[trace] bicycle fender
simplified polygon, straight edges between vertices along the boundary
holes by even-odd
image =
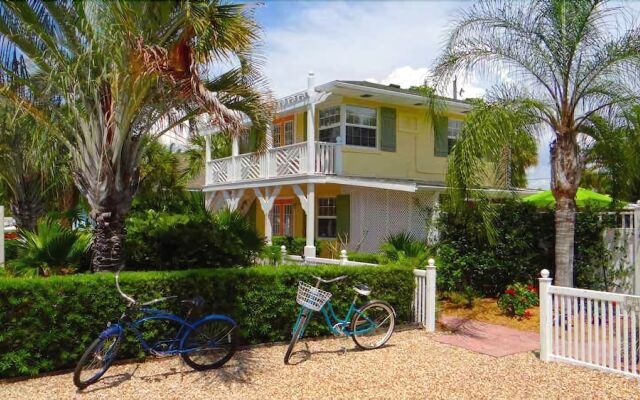
[[[111,336],[117,335],[121,337],[123,333],[123,329],[121,325],[116,323],[116,324],[111,325],[101,332],[99,336],[100,339],[105,339]]]

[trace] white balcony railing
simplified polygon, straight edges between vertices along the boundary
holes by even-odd
[[[270,149],[260,153],[248,153],[226,158],[212,160],[207,163],[206,174],[206,184],[216,184],[250,180],[310,174],[322,174],[326,175],[339,174],[341,170],[341,146],[335,143],[315,142],[315,156],[314,171],[309,171],[307,143],[304,142]]]

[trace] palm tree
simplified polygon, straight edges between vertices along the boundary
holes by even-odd
[[[543,127],[549,128],[555,137],[551,145],[551,186],[556,202],[555,224],[556,228],[555,259],[556,267],[555,280],[558,285],[573,286],[574,229],[575,225],[575,196],[580,181],[583,162],[580,153],[579,139],[592,115],[608,116],[637,99],[635,76],[640,66],[640,30],[632,26],[627,30],[612,31],[613,26],[625,27],[620,10],[601,0],[537,0],[526,2],[511,0],[482,0],[473,6],[461,11],[458,19],[453,24],[445,47],[434,68],[434,73],[441,88],[457,75],[473,71],[505,73],[515,83],[492,89],[488,96],[489,103],[498,105],[512,113],[524,117],[511,123],[523,122],[523,129],[533,135]],[[466,135],[476,138],[459,141],[457,161],[465,155],[478,156],[464,147],[482,142],[487,146],[504,147],[509,138],[503,136],[491,137],[480,125],[476,125],[477,130],[465,129]],[[466,168],[473,166],[474,162],[464,162],[459,165],[449,164],[452,169],[458,169],[464,182],[478,182],[478,172]]]
[[[59,152],[59,143],[49,135],[44,127],[37,124],[33,118],[7,99],[0,99],[0,179],[10,194],[10,208],[18,228],[31,231],[35,230],[38,218],[44,214],[46,200],[43,192],[54,194],[60,183],[55,177],[54,170],[65,162],[64,155]],[[6,86],[11,92],[33,101],[35,96],[20,82],[28,77],[27,67],[23,57],[18,57],[15,53],[5,62],[4,73],[0,70],[0,83]],[[55,104],[47,103],[55,108]]]
[[[88,201],[95,224],[92,267],[96,270],[115,269],[123,264],[123,223],[139,184],[141,155],[146,144],[198,115],[206,113],[211,124],[237,133],[247,118],[258,128],[264,127],[269,119],[268,97],[263,87],[264,81],[259,71],[260,59],[256,52],[260,32],[249,7],[237,4],[222,4],[218,1],[97,1],[89,2],[32,0],[27,2],[0,2],[0,56],[16,50],[24,55],[33,71],[26,83],[32,91],[48,96],[59,96],[64,106],[59,109],[44,109],[19,97],[0,87],[0,93],[13,101],[51,129],[64,141],[72,156],[75,184]]]
[[[600,117],[593,117],[588,128],[589,136],[593,139],[584,150],[586,164],[586,168],[583,174],[583,182],[582,186],[609,193],[616,199],[625,199],[633,203],[640,198],[640,177],[638,173],[640,169],[640,161],[637,156],[640,151],[640,106],[636,105],[622,114],[614,122]]]

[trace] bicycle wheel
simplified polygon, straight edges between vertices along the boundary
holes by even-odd
[[[284,357],[284,363],[288,365],[289,364],[289,360],[298,341],[301,337],[305,327],[308,320],[309,310],[305,309],[300,316],[298,323],[295,330],[292,335],[292,337]]]
[[[116,355],[120,340],[120,335],[117,333],[113,333],[103,338],[100,337],[93,341],[82,356],[75,369],[74,374],[73,381],[76,387],[83,389],[99,380],[110,366]]]
[[[199,371],[219,368],[232,358],[236,350],[237,344],[236,324],[232,321],[224,318],[212,318],[204,321],[188,332],[183,341],[181,352],[181,356],[185,363],[195,370]]]
[[[366,350],[375,349],[381,347],[388,341],[392,334],[395,326],[395,313],[391,305],[383,301],[371,301],[356,311],[351,320],[350,329],[352,339],[359,348]]]

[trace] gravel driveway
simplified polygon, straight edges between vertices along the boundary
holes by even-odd
[[[640,399],[640,385],[637,380],[556,363],[542,363],[531,353],[494,358],[436,342],[432,336],[423,331],[413,329],[395,333],[386,348],[368,352],[356,351],[350,339],[340,338],[306,341],[311,354],[306,361],[301,360],[303,354],[297,354],[299,365],[285,366],[282,361],[285,345],[280,344],[253,348],[240,352],[222,369],[206,373],[194,372],[174,358],[135,364],[123,364],[111,368],[104,379],[81,393],[76,392],[70,373],[11,383],[0,384],[0,399],[173,399],[284,399],[297,398],[402,399],[554,399]]]

